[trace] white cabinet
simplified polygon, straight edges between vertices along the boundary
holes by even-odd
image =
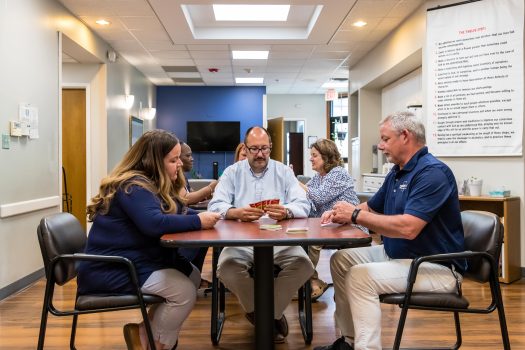
[[[377,192],[377,191],[382,185],[384,181],[386,175],[384,174],[370,173],[365,173],[363,174],[362,175],[362,191],[365,192]]]

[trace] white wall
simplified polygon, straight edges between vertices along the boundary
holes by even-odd
[[[108,133],[107,137],[108,151],[108,171],[111,171],[115,165],[119,162],[124,154],[129,148],[129,121],[131,115],[138,117],[140,102],[142,102],[142,107],[156,107],[156,88],[147,80],[143,74],[119,57],[116,63],[108,63],[108,84],[107,88],[108,100],[107,109]],[[135,96],[134,104],[132,108],[128,110],[122,108],[122,103],[125,94],[131,94]],[[144,131],[154,128],[156,119],[149,121],[144,121]]]
[[[33,139],[10,137],[11,149],[0,149],[0,162],[3,166],[0,185],[0,205],[54,196],[61,196],[59,167],[60,163],[59,149],[60,121],[60,57],[59,30],[76,42],[100,62],[106,63],[105,53],[110,47],[61,5],[53,0],[1,0],[0,5],[0,75],[2,79],[0,86],[0,133],[8,134],[8,121],[17,119],[19,103],[30,103],[39,109],[39,139]],[[0,219],[0,291],[43,267],[36,235],[36,228],[42,216],[60,211],[57,206],[50,208]],[[145,99],[154,88],[137,70],[122,60],[119,65],[134,73],[125,77],[119,73],[125,69],[116,69],[107,64],[108,86],[97,78],[91,84],[99,86],[98,93],[103,100],[106,95],[122,95],[126,93],[121,87],[126,79],[131,87],[139,86],[137,94]],[[106,138],[105,128],[109,137],[118,137],[124,139],[115,142],[125,143],[128,139],[128,124],[107,122],[106,126],[100,124],[101,117],[91,126],[101,132],[95,136]],[[96,149],[92,153],[93,160],[107,158],[106,150]],[[106,171],[104,161],[95,170],[99,177]],[[112,127],[126,130],[124,135],[112,131]],[[120,153],[124,150],[116,147],[115,152]],[[97,107],[94,112],[105,114]],[[107,113],[111,117],[116,113]]]
[[[382,104],[381,102],[382,115],[386,115],[401,111],[407,110],[407,105],[422,104],[422,69],[419,68],[387,86],[382,89]],[[420,114],[419,111],[409,110],[415,114]]]
[[[423,52],[426,26],[426,9],[454,1],[428,1],[416,11],[391,34],[350,70],[351,93],[364,88],[385,89],[385,93],[389,92],[388,85],[394,82],[424,63],[425,52]],[[523,200],[525,196],[525,164],[523,156],[518,157],[444,157],[440,158],[451,167],[457,179],[462,179],[474,176],[483,178],[484,194],[492,187],[503,184],[511,190],[512,194],[521,197],[521,267],[525,266],[525,220],[523,216]],[[426,67],[422,68],[422,101],[425,101]],[[382,108],[395,107],[393,102],[388,102],[384,99]],[[423,106],[422,115],[426,120],[425,106]],[[413,86],[407,88],[413,90]],[[407,96],[415,92],[411,91]]]
[[[313,172],[309,161],[310,151],[307,146],[307,136],[315,136],[319,138],[327,138],[326,119],[326,103],[324,99],[324,95],[310,94],[305,95],[295,94],[290,95],[270,94],[267,97],[267,111],[268,119],[282,117],[286,120],[306,120],[304,145],[306,145],[304,152],[304,171],[306,176],[313,176]]]

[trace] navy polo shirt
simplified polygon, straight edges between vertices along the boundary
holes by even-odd
[[[455,178],[449,167],[429,153],[427,147],[422,147],[401,170],[397,164],[386,177],[383,185],[379,190],[367,203],[369,208],[376,212],[388,215],[410,214],[423,220],[427,223],[418,236],[412,240],[396,238],[383,237],[385,251],[390,258],[397,259],[411,259],[421,256],[444,253],[460,252],[464,250],[464,235],[460,212],[457,186]],[[466,269],[466,263],[463,259],[453,263],[460,273]]]

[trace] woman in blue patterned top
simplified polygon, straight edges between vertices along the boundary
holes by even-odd
[[[160,130],[152,130],[141,136],[111,173],[102,182],[98,193],[87,207],[88,219],[93,222],[88,239],[85,252],[91,254],[124,256],[134,262],[143,293],[159,295],[166,299],[164,303],[153,306],[149,312],[156,349],[172,349],[176,344],[181,326],[191,311],[196,300],[196,291],[200,281],[200,271],[175,250],[160,246],[159,239],[165,233],[180,232],[212,228],[219,218],[218,214],[207,212],[197,213],[185,207],[178,193],[184,181],[177,176],[182,163],[180,159],[181,147],[177,138],[171,133]],[[79,267],[78,281],[79,293],[127,293],[132,287],[126,270],[119,266],[90,262],[82,262]],[[130,324],[124,325],[124,336],[129,350],[144,350],[148,348],[144,324]]]
[[[333,205],[339,201],[345,201],[356,205],[360,203],[354,188],[354,179],[343,166],[343,161],[335,143],[333,141],[325,139],[320,139],[311,145],[310,154],[310,161],[312,165],[312,170],[317,172],[313,177],[306,185],[302,185],[307,192],[307,195],[312,207],[309,217],[320,217],[326,211],[332,209]],[[312,294],[312,300],[316,300],[325,292],[328,287],[327,283],[318,278],[318,274],[316,270],[311,278]],[[308,254],[314,266],[317,266],[322,246],[310,246]]]

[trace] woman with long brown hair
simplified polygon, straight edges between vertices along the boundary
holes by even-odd
[[[186,208],[178,193],[183,180],[179,176],[181,146],[177,138],[165,130],[152,130],[142,135],[111,173],[102,182],[98,193],[87,208],[88,219],[93,222],[85,252],[92,254],[125,256],[134,262],[143,292],[164,297],[167,301],[150,309],[151,324],[157,349],[172,349],[176,344],[181,326],[191,311],[196,299],[196,291],[200,281],[200,271],[175,250],[161,247],[158,240],[162,234],[212,228],[219,218],[218,214],[208,212],[196,213]],[[130,291],[131,287],[126,271],[118,267],[89,262],[84,262],[80,265],[78,279],[79,293],[124,293]],[[128,349],[140,350],[149,348],[143,323],[124,325],[124,335]]]

